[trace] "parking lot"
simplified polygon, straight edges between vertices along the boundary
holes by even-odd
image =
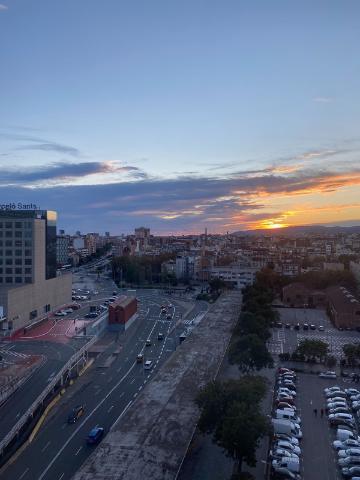
[[[301,340],[306,339],[315,339],[324,341],[328,343],[330,353],[338,358],[342,357],[342,345],[349,343],[360,342],[360,333],[356,331],[339,331],[332,325],[327,316],[325,311],[316,309],[279,308],[278,311],[280,315],[281,327],[273,329],[273,334],[268,344],[270,352],[276,354],[287,352],[291,353],[295,350]],[[303,330],[303,324],[314,325],[315,329]],[[299,324],[301,329],[297,330],[294,327]],[[323,330],[318,329],[323,326]]]

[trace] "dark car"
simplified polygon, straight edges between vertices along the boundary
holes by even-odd
[[[158,335],[157,339],[158,337],[158,340],[163,340],[164,336],[162,332],[161,334],[159,331]]]
[[[71,424],[76,423],[76,422],[84,413],[84,406],[82,405],[77,405],[77,406],[73,408],[72,412],[69,414],[68,419],[68,423]]]
[[[97,444],[102,438],[104,434],[104,429],[105,428],[96,426],[96,427],[93,428],[89,433],[86,440],[87,442],[87,444],[92,445]]]
[[[310,326],[311,331],[312,330],[316,330],[316,325],[312,324]]]
[[[304,323],[303,326],[303,330],[308,330],[309,329],[309,325],[306,323]]]
[[[290,329],[290,327],[291,327],[289,323],[286,323],[285,326],[286,329]]]
[[[300,325],[298,322],[294,327],[295,330],[300,330]]]

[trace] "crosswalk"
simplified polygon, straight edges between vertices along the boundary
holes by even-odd
[[[339,358],[343,357],[343,345],[351,343],[360,343],[354,339],[334,334],[330,335],[316,333],[316,334],[307,333],[309,334],[298,334],[297,337],[298,345],[302,341],[307,339],[318,340],[328,343],[329,347],[329,352],[333,355]]]

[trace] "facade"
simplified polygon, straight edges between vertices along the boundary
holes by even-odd
[[[57,238],[57,246],[56,244],[57,250],[56,256],[57,260],[57,265],[64,265],[68,263],[69,259],[70,241],[70,237],[67,235],[58,235]]]
[[[311,290],[302,283],[298,282],[294,282],[284,287],[282,293],[283,299],[283,303],[291,307],[303,308],[307,307],[314,308],[325,308],[327,303],[327,297],[324,291]]]
[[[109,305],[109,331],[124,331],[132,324],[136,317],[137,309],[137,301],[136,297],[127,296],[121,295],[116,301]]]
[[[54,308],[71,301],[72,278],[70,274],[58,277],[56,268],[57,264],[56,212],[40,210],[2,210],[0,214],[0,308],[3,312],[3,317],[0,321],[0,331],[8,333],[32,323]]]
[[[213,266],[210,270],[210,278],[213,279],[217,278],[223,280],[227,284],[237,289],[241,289],[246,286],[250,285],[254,282],[257,270],[256,268],[250,266],[242,265],[236,265],[220,266]]]
[[[339,287],[329,287],[326,291],[328,302],[328,313],[335,326],[339,328],[360,328],[360,302],[344,287]]]
[[[140,227],[139,228],[135,228],[135,237],[138,239],[142,239],[149,238],[150,236],[150,228]]]

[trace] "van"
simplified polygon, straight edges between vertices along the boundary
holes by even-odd
[[[283,419],[290,420],[298,424],[302,423],[301,422],[301,420],[296,414],[293,410],[287,409],[282,410],[278,409],[275,411],[275,415],[277,419]]]
[[[299,459],[294,458],[290,457],[288,458],[284,457],[280,460],[273,460],[272,463],[273,468],[275,472],[279,469],[283,469],[285,468],[289,470],[294,473],[299,473],[300,471],[300,464]]]
[[[145,361],[144,365],[144,369],[146,370],[150,370],[152,368],[153,362],[149,360],[148,360],[146,361]]]

